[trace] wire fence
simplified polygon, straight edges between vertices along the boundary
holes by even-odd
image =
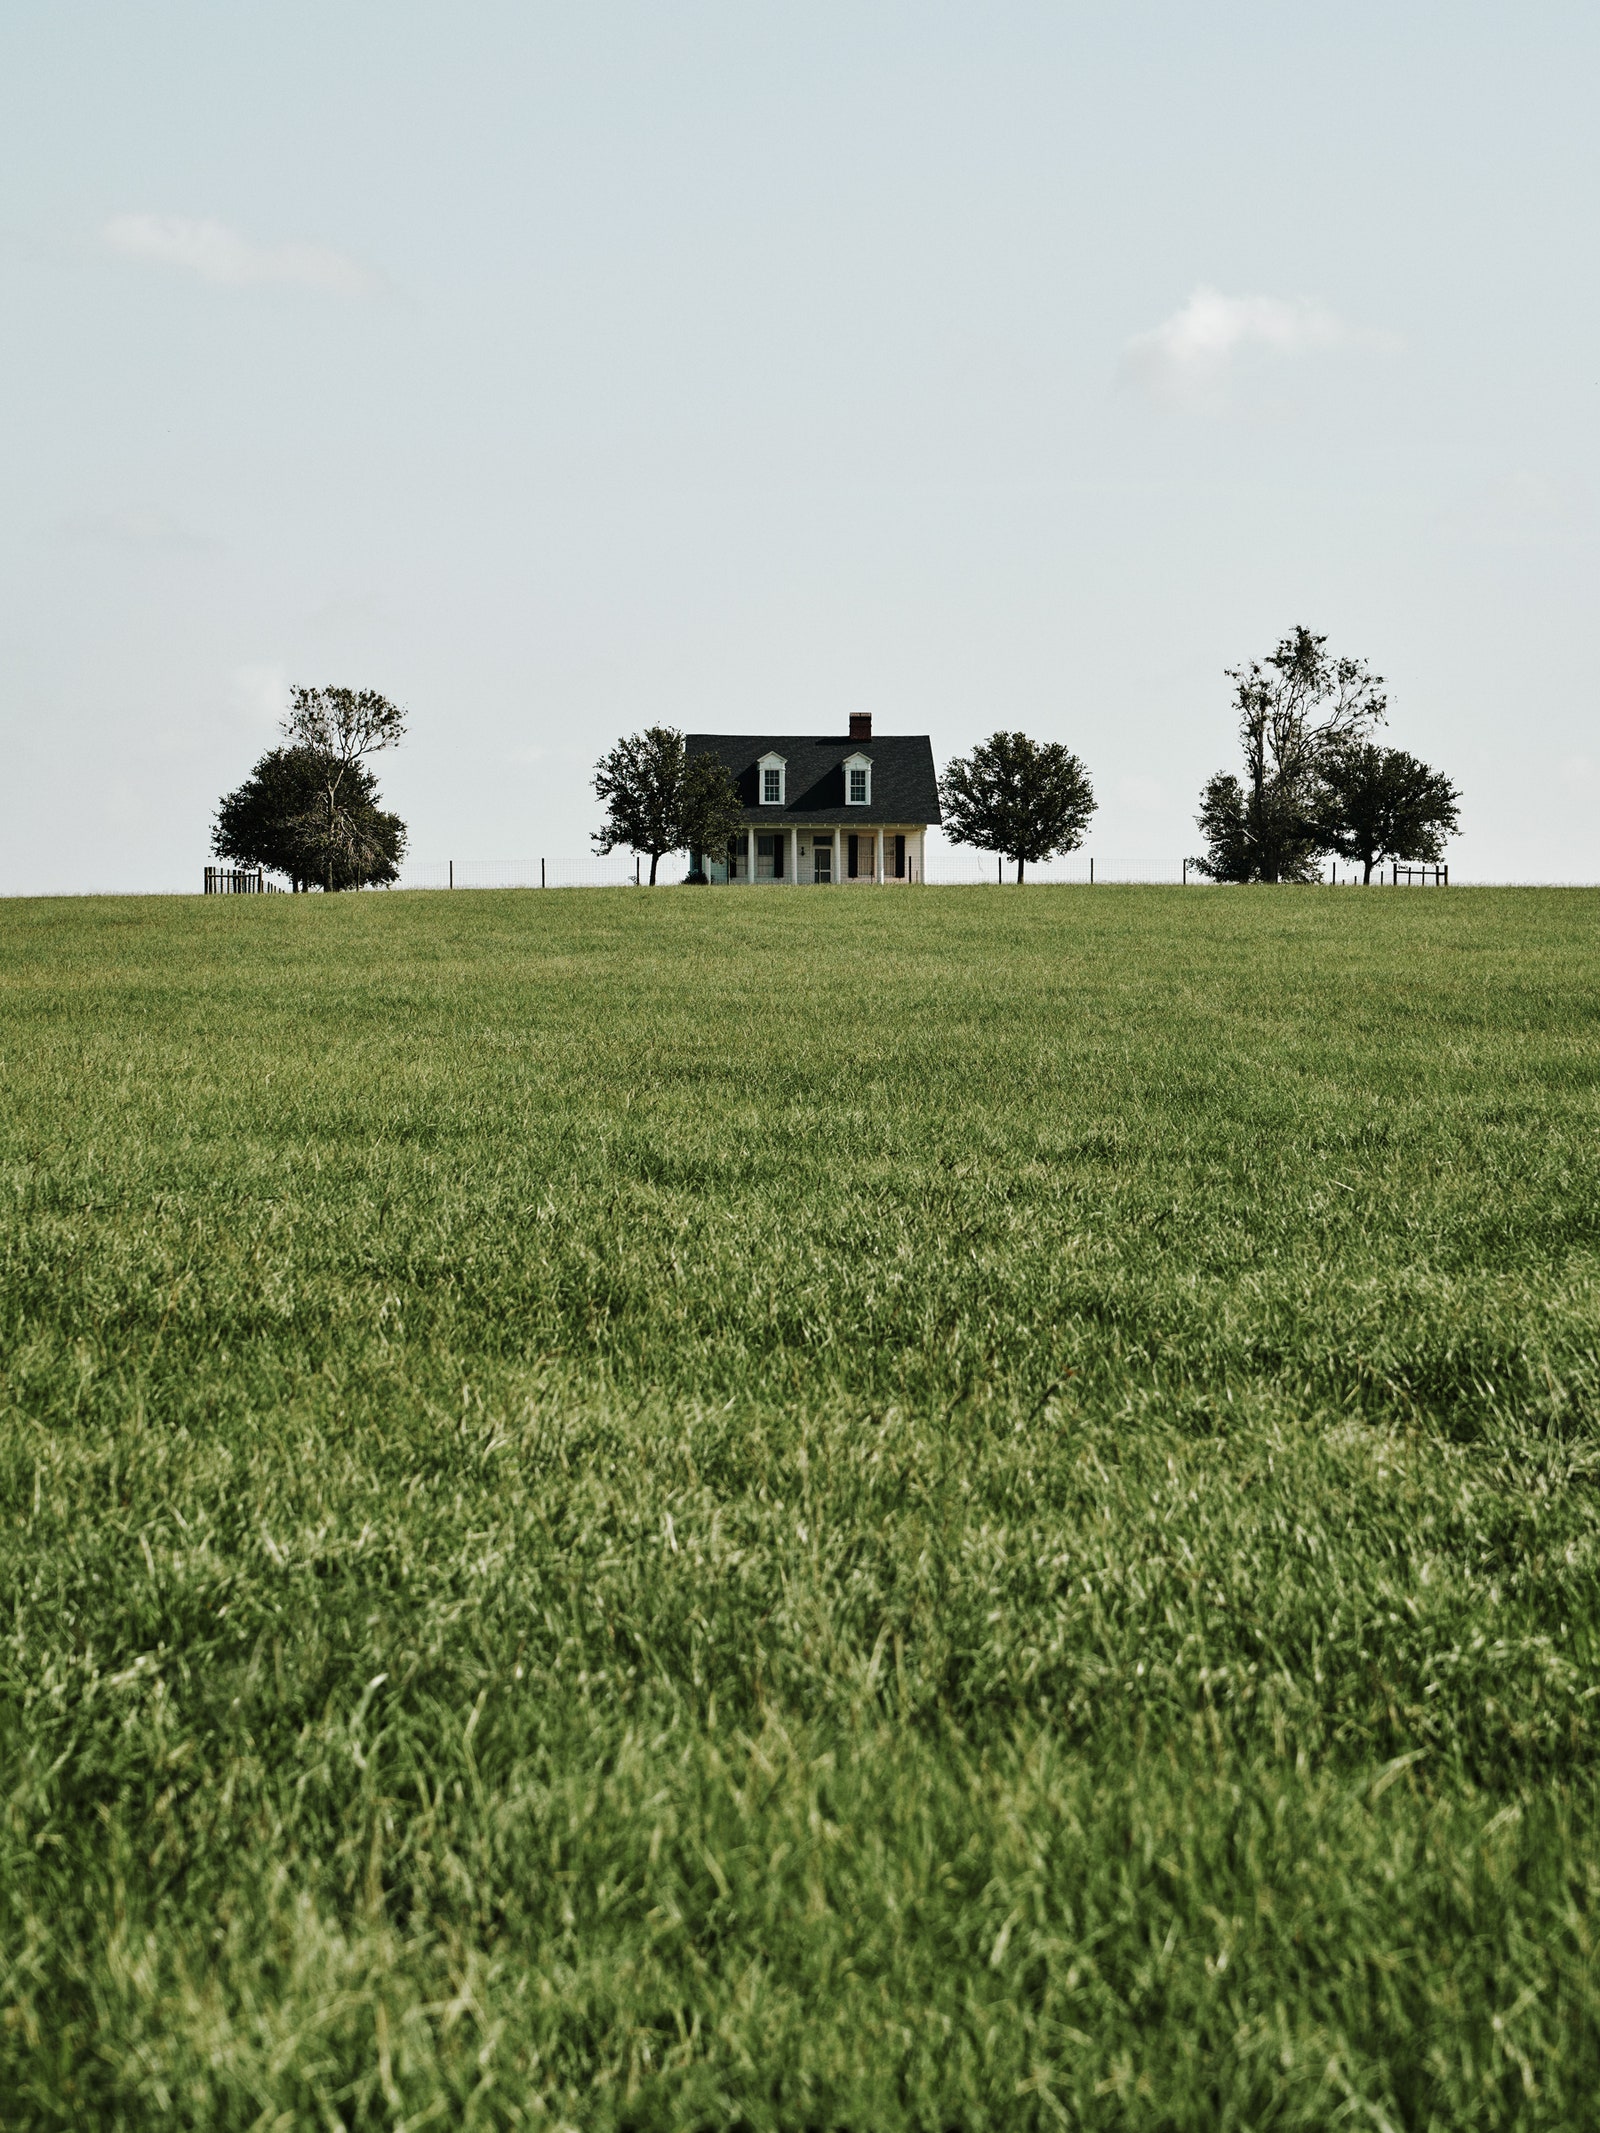
[[[479,889],[603,887],[635,886],[649,882],[649,861],[618,853],[607,857],[544,857],[520,861],[452,861],[406,868],[398,885],[404,889]],[[682,882],[687,864],[680,853],[663,858],[657,870],[657,884]]]
[[[649,860],[619,853],[603,858],[590,855],[538,858],[520,861],[447,861],[407,868],[397,886],[411,890],[631,887],[649,883]],[[1179,862],[1166,871],[1104,861],[1092,855],[1074,854],[1068,858],[1026,865],[1023,885],[1213,887],[1191,862]],[[933,851],[910,869],[905,882],[889,881],[884,886],[897,887],[921,881],[931,886],[1015,886],[1016,865],[977,853]],[[1335,864],[1311,886],[1449,887],[1449,866],[1397,866],[1388,862],[1364,885],[1360,869]],[[657,869],[657,885],[681,885],[688,867],[684,854],[664,856]],[[1509,882],[1459,882],[1461,886],[1536,886]],[[870,878],[837,884],[849,887],[874,886]],[[789,881],[755,883],[759,887],[795,886]],[[1576,882],[1546,886],[1593,886]]]
[[[648,884],[648,861],[619,853],[603,858],[587,855],[512,861],[448,861],[408,867],[396,886],[409,890],[635,887]],[[1024,871],[1024,886],[1212,886],[1191,862],[1182,862],[1167,871],[1109,863],[1082,854],[1067,859],[1029,864]],[[1015,865],[982,854],[931,852],[921,864],[910,863],[905,881],[887,880],[889,888],[924,882],[930,886],[1015,887]],[[1372,888],[1450,887],[1451,871],[1447,865],[1397,865],[1390,861],[1363,884],[1360,867],[1333,866],[1311,886],[1364,886]],[[205,894],[273,894],[283,890],[262,869],[205,868]],[[1572,880],[1537,882],[1507,878],[1463,879],[1457,875],[1457,886],[1593,888],[1594,881]],[[682,884],[688,866],[682,853],[665,856],[657,869],[658,886]],[[872,887],[871,877],[838,886]],[[758,887],[788,887],[793,882],[757,882]]]
[[[1024,885],[1179,885],[1184,878],[1181,864],[1166,873],[1103,861],[1091,855],[1074,854],[1067,858],[1028,863],[1024,869]],[[1016,863],[988,855],[944,852],[928,853],[921,877],[931,886],[1015,885]]]
[[[922,877],[927,884],[938,886],[990,885],[1015,880],[1015,864],[977,853],[967,854],[936,851],[927,854],[923,862]],[[1038,883],[1088,883],[1090,863],[1077,855],[1069,859],[1030,864],[1024,868],[1024,881]]]
[[[407,867],[398,885],[404,889],[484,889],[644,886],[649,880],[649,861],[618,853],[610,856],[546,857],[516,861],[448,861]],[[1015,864],[982,855],[942,851],[912,863],[905,880],[943,886],[1014,884]],[[1025,884],[1178,883],[1184,878],[1179,867],[1166,874],[1128,868],[1106,867],[1093,857],[1075,854],[1066,859],[1028,864],[1024,871]],[[657,885],[680,885],[688,869],[684,854],[665,855],[657,869]],[[872,886],[870,879],[841,885]],[[756,886],[793,886],[783,881]]]

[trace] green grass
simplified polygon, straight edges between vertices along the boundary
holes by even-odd
[[[0,2119],[16,2127],[1239,2128],[1588,2126],[1600,2095],[1600,899],[1591,893],[1099,890],[790,894],[681,891],[0,905],[0,1341]]]

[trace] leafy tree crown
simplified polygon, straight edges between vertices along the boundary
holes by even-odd
[[[742,823],[743,805],[733,777],[721,759],[707,752],[688,757],[684,765],[680,794],[680,835],[683,848],[706,859],[721,859]]]
[[[606,808],[606,819],[593,840],[598,851],[606,854],[620,846],[648,855],[654,864],[659,857],[678,848],[681,834],[681,790],[685,761],[683,735],[671,727],[655,726],[621,740],[598,761],[593,778],[594,791]]]
[[[291,706],[282,728],[292,745],[308,749],[343,769],[350,769],[370,755],[396,746],[406,731],[406,713],[377,691],[328,686],[315,688],[296,685],[291,691]]]
[[[1079,848],[1096,805],[1089,773],[1081,760],[1062,743],[1039,743],[1022,732],[1001,730],[976,746],[970,756],[951,759],[939,783],[945,829],[955,842],[994,852],[1016,862],[1021,877],[1022,866]]]
[[[1383,680],[1360,659],[1329,655],[1326,638],[1301,625],[1289,633],[1266,658],[1227,672],[1233,686],[1245,775],[1217,772],[1203,788],[1198,824],[1207,840],[1207,852],[1193,863],[1213,880],[1294,882],[1316,878],[1319,854],[1327,848],[1322,802],[1324,768],[1338,751],[1357,745],[1387,717]]]
[[[376,778],[359,762],[341,772],[325,754],[305,746],[272,749],[259,760],[248,780],[218,803],[211,847],[218,858],[237,864],[263,866],[290,879],[297,888],[314,884],[333,890],[383,884],[397,879],[407,840],[404,823],[378,806]],[[330,802],[329,785],[336,778],[335,798]]]
[[[1321,772],[1321,819],[1327,848],[1351,862],[1362,864],[1368,879],[1374,866],[1386,860],[1436,861],[1443,857],[1445,840],[1458,826],[1460,793],[1448,778],[1406,751],[1361,743],[1330,752]]]

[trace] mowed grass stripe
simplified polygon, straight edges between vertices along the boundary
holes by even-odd
[[[10,904],[0,908],[3,1253],[0,2066],[17,2124],[771,2126],[1573,2126],[1600,2090],[1594,1941],[1600,1163],[1593,894],[1097,890],[671,891]]]

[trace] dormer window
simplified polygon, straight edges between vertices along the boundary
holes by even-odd
[[[856,753],[847,759],[844,766],[847,806],[867,806],[871,804],[871,759],[864,755]]]
[[[762,806],[780,807],[786,805],[786,760],[779,755],[769,754],[762,757],[758,766],[759,800]]]

